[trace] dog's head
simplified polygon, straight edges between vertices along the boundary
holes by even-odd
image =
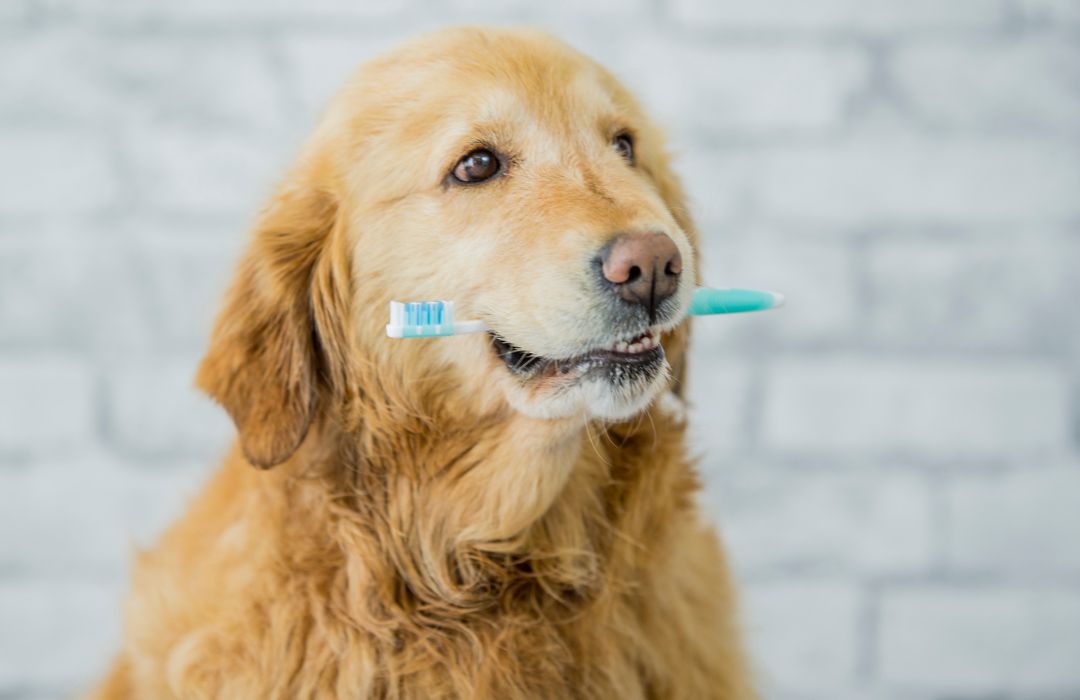
[[[453,29],[424,37],[364,66],[335,98],[296,167],[261,218],[200,373],[200,384],[225,405],[238,425],[248,459],[265,467],[286,458],[298,445],[314,416],[331,402],[355,399],[401,384],[437,386],[430,395],[484,412],[512,410],[544,419],[574,418],[625,419],[643,410],[669,380],[669,363],[681,362],[685,313],[695,284],[693,233],[659,133],[625,89],[598,64],[546,35],[526,30]],[[389,300],[454,300],[457,317],[483,319],[492,333],[430,340],[391,340],[384,335]]]

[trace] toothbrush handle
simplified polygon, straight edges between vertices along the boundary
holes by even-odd
[[[455,322],[453,326],[453,334],[456,335],[471,333],[482,332],[489,330],[487,324],[480,320],[464,320]]]
[[[386,335],[391,338],[425,338],[442,337],[481,332],[489,330],[488,326],[481,320],[466,320],[452,323],[421,325],[403,325],[391,323],[386,325]]]
[[[784,296],[774,292],[735,288],[719,289],[702,287],[695,290],[690,307],[689,314],[695,316],[760,311],[778,307],[784,304]]]

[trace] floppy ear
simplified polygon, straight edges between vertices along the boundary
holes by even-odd
[[[346,296],[334,292],[336,277],[331,263],[323,258],[338,214],[334,198],[327,193],[293,185],[282,188],[258,221],[250,243],[215,325],[208,350],[198,370],[196,384],[226,409],[238,429],[241,446],[248,461],[259,468],[268,468],[286,460],[300,446],[316,413],[320,390],[318,383],[327,377],[323,369],[328,357],[323,345],[341,338],[337,328],[321,333],[315,317],[325,326],[336,318],[344,323],[344,314],[327,313],[326,304],[341,305]]]

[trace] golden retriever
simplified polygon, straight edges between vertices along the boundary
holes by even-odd
[[[601,66],[547,35],[533,30],[458,28],[427,35],[363,66],[338,94],[255,227],[196,381],[229,412],[238,430],[238,442],[189,511],[134,566],[123,650],[94,698],[756,698],[741,646],[729,574],[718,540],[693,503],[699,481],[686,454],[685,424],[674,397],[685,375],[686,313],[696,277],[695,233],[660,134],[627,91]],[[386,338],[389,300],[453,299],[461,316],[483,319],[492,332],[418,341]]]

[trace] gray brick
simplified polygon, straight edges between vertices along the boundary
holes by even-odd
[[[38,124],[44,121],[60,123],[102,122],[116,102],[101,70],[101,45],[85,32],[66,29],[58,29],[8,37],[0,45],[0,93],[5,97],[0,103],[0,119]],[[6,7],[17,5],[9,0],[0,5]]]
[[[168,360],[161,358],[140,362],[130,362],[109,371],[108,396],[110,435],[122,449],[146,456],[189,455],[210,459],[223,452],[233,434],[232,424],[223,410],[193,387],[193,377],[198,361],[197,354]]]
[[[283,44],[283,54],[285,58],[285,75],[292,95],[296,95],[305,124],[313,124],[327,103],[353,71],[363,62],[392,48],[413,34],[409,29],[392,30],[371,36],[342,37],[331,35],[304,35],[286,40]]]
[[[1021,579],[1044,581],[1056,576],[1079,576],[1080,572],[1080,512],[1076,500],[1080,492],[1080,469],[1072,467],[1036,471],[1026,470],[978,478],[964,477],[955,479],[948,490],[949,526],[946,538],[951,566],[960,573],[988,573]]]
[[[126,245],[102,231],[89,228],[85,236],[73,239],[65,230],[66,226],[27,226],[19,228],[20,234],[11,240],[0,240],[0,343],[30,351],[49,346],[85,352],[122,353],[145,347],[149,339],[145,310],[139,293],[138,274]]]
[[[765,697],[773,697],[782,693],[791,693],[801,697],[834,697],[855,683],[858,617],[861,593],[847,581],[803,579],[797,583],[765,583],[746,586],[744,592],[744,627],[764,685]]]
[[[691,347],[687,382],[683,389],[690,421],[693,449],[710,458],[731,454],[746,446],[748,437],[744,428],[743,412],[750,389],[751,373],[747,364],[727,355],[719,355],[709,346],[695,340]],[[709,465],[702,465],[708,471]]]
[[[1080,163],[1073,148],[1040,139],[1002,139],[989,142],[973,139],[926,139],[888,129],[866,133],[836,146],[813,146],[781,148],[761,157],[755,170],[746,173],[756,194],[756,205],[764,215],[796,225],[810,223],[831,226],[851,227],[909,223],[930,224],[950,223],[995,224],[1070,220],[1080,215],[1080,199],[1073,195],[1080,190]]]
[[[731,232],[733,226],[744,226],[754,204],[755,185],[764,172],[762,157],[747,153],[744,149],[714,150],[697,147],[677,149],[672,163],[685,188],[690,210],[703,234],[709,236],[722,236]]]
[[[782,292],[787,296],[790,306],[776,313],[698,319],[695,323],[695,341],[711,347],[721,347],[735,338],[750,342],[762,335],[787,341],[811,343],[848,336],[854,328],[859,304],[855,273],[856,268],[850,246],[843,240],[808,239],[802,236],[784,235],[766,228],[741,226],[729,236],[725,226],[716,225],[702,231],[703,284],[718,287],[744,287],[770,289]]]
[[[55,356],[11,357],[0,359],[0,454],[59,453],[85,446],[91,439],[93,422],[93,379],[89,369],[81,359]]]
[[[1076,0],[1015,0],[1018,5],[1023,17],[1029,21],[1045,24],[1080,24],[1080,1]]]
[[[878,663],[883,680],[896,686],[923,688],[957,695],[974,696],[998,693],[1060,693],[1064,696],[1080,692],[1080,611],[1080,596],[1075,591],[1053,590],[978,589],[940,586],[898,590],[884,595],[881,611],[881,634]]]
[[[6,700],[10,699],[15,700],[68,700],[70,695],[61,690],[53,689],[30,688],[23,686],[0,688],[0,696]]]
[[[5,129],[0,137],[0,214],[84,213],[103,209],[114,202],[117,191],[117,180],[109,151],[101,139],[85,133],[36,129]]]
[[[232,133],[202,129],[171,127],[137,128],[125,134],[127,156],[140,189],[139,201],[152,211],[191,214],[254,214],[270,194],[275,178],[280,177],[288,161],[287,149],[272,139],[248,133]]]
[[[1042,349],[1059,346],[1080,333],[1080,321],[1064,301],[1080,293],[1080,281],[1074,273],[1080,263],[1080,248],[1069,240],[1020,229],[1003,239],[951,237],[920,238],[912,236],[877,243],[872,247],[866,273],[875,306],[869,316],[871,336],[883,346],[1026,349]]]
[[[551,21],[571,23],[599,19],[609,22],[618,21],[638,21],[651,9],[648,0],[598,0],[588,3],[581,3],[574,0],[552,0],[542,3],[536,3],[529,0],[507,0],[497,3],[492,3],[485,0],[448,0],[443,6],[458,15],[454,21],[485,22],[508,20],[516,22],[528,22]]]
[[[1026,35],[1007,41],[958,42],[953,39],[908,45],[896,54],[894,71],[896,83],[907,102],[925,119],[933,124],[969,128],[1006,127],[1037,130],[1050,128],[1075,130],[1080,122],[1080,45],[1064,38]]]
[[[770,574],[791,576],[793,572],[824,572],[866,575],[916,575],[925,573],[931,564],[933,539],[930,487],[922,477],[906,474],[866,472],[852,473],[794,473],[758,466],[736,471],[718,469],[718,494],[711,500],[735,566],[746,578]]]
[[[119,643],[120,629],[120,605],[123,587],[119,582],[71,578],[66,580],[0,580],[0,620],[5,633],[0,635],[0,688],[19,687],[53,688],[70,694],[84,689],[105,670]]]
[[[405,12],[412,3],[408,0],[366,0],[362,2],[351,2],[347,0],[312,0],[301,5],[285,0],[235,0],[225,3],[208,0],[194,0],[181,4],[157,2],[153,0],[89,0],[83,13],[124,24],[162,24],[183,26],[200,25],[249,26],[253,24],[270,24],[286,26],[298,22],[324,22],[377,19]]]
[[[123,111],[119,116],[126,124],[191,124],[201,128],[229,127],[258,130],[281,129],[288,112],[282,95],[268,49],[255,41],[236,37],[192,39],[188,37],[172,39],[138,37],[110,43],[104,50],[103,61],[122,101]]]
[[[115,457],[90,451],[64,459],[40,461],[30,469],[0,471],[0,531],[6,533],[0,551],[0,567],[34,576],[70,577],[91,576],[121,581],[136,547],[147,548],[168,523],[181,513],[187,501],[194,495],[213,462],[180,465],[170,464],[168,468],[142,469],[117,464]]]
[[[693,27],[705,26],[728,31],[857,31],[883,33],[920,30],[985,28],[994,26],[1002,20],[1003,3],[992,0],[956,0],[946,3],[924,0],[861,2],[857,0],[827,0],[810,3],[789,0],[749,3],[716,2],[712,0],[672,0],[672,11],[676,18]]]
[[[30,0],[8,0],[8,2],[0,3],[0,22],[13,23],[25,21],[30,17]]]
[[[241,227],[192,223],[188,225],[149,220],[131,224],[132,228],[152,231],[154,236],[143,236],[135,247],[133,256],[139,269],[142,298],[154,347],[173,352],[180,351],[197,354],[205,350],[215,315],[247,238],[247,232]]]
[[[863,54],[851,47],[799,46],[795,47],[719,45],[650,33],[619,44],[618,54],[607,63],[638,95],[651,112],[677,131],[710,135],[759,134],[765,132],[820,131],[840,125],[849,101],[868,79],[868,62]]]
[[[1041,453],[1057,454],[1068,449],[1070,436],[1067,415],[1069,397],[1063,377],[1055,368],[1035,363],[1011,362],[964,362],[894,361],[854,357],[788,360],[777,365],[769,379],[764,412],[763,441],[772,448],[792,452],[816,451],[895,452],[952,458],[994,458]]]

